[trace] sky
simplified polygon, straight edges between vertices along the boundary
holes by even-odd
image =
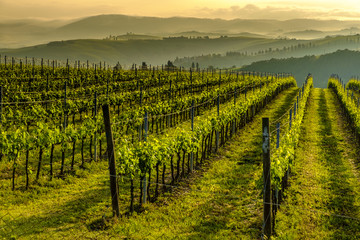
[[[0,21],[19,19],[39,19],[46,20],[84,18],[82,17],[104,14],[121,14],[137,16],[145,16],[168,17],[174,16],[229,19],[242,18],[251,19],[251,18],[274,19],[282,20],[296,18],[336,19],[343,20],[360,20],[360,2],[351,0],[334,1],[336,0],[309,0],[285,1],[263,0],[242,1],[236,0],[154,0],[60,0],[0,0]]]

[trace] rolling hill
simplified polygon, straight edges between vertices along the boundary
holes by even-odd
[[[94,62],[103,61],[113,65],[119,62],[123,65],[131,65],[134,63],[139,64],[144,61],[153,65],[160,65],[165,63],[169,60],[173,61],[178,58],[200,55],[217,54],[224,54],[229,51],[247,51],[247,49],[252,49],[257,52],[260,49],[269,48],[277,46],[289,46],[296,45],[304,42],[295,40],[246,37],[231,37],[209,38],[198,38],[172,37],[159,40],[128,40],[124,41],[108,40],[80,40],[57,41],[35,46],[9,50],[2,50],[0,54],[22,58],[26,56],[39,58],[65,60],[68,59]],[[249,57],[245,64],[250,64],[253,60]],[[202,67],[207,67],[207,65],[202,65]]]
[[[338,50],[338,51],[328,54],[317,56],[313,55],[300,58],[274,59],[256,62],[247,66],[240,68],[240,70],[249,71],[271,72],[275,73],[282,72],[293,73],[299,85],[301,86],[309,72],[314,76],[314,87],[326,88],[330,75],[334,73],[338,74],[343,80],[348,81],[353,75],[360,76],[360,70],[359,66],[360,60],[360,51]]]
[[[309,25],[312,33],[320,33],[320,31],[325,33],[336,34],[347,29],[356,29],[360,28],[360,21],[317,20],[311,19],[297,19],[281,21],[277,20],[259,19],[235,19],[231,20],[215,19],[194,18],[176,17],[167,18],[151,17],[140,17],[121,15],[99,15],[78,19],[74,19],[66,21],[45,21],[25,20],[9,21],[0,23],[0,44],[1,48],[15,48],[47,43],[53,41],[80,39],[102,39],[110,35],[123,35],[129,32],[142,35],[149,35],[161,37],[173,36],[174,34],[190,32],[200,32],[217,35],[234,35],[255,34],[273,38],[280,37],[293,37],[292,34],[299,38],[309,38]]]

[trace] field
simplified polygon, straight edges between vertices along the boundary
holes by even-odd
[[[313,77],[309,75],[302,86],[297,86],[293,75],[249,72],[215,71],[195,69],[187,70],[167,67],[125,70],[105,68],[105,64],[95,65],[78,62],[61,66],[55,61],[42,61],[37,65],[32,59],[16,63],[8,59],[0,64],[1,99],[0,188],[0,236],[5,239],[256,239],[271,237],[275,239],[356,239],[360,237],[359,136],[360,130],[358,81],[354,79],[346,86],[335,76],[330,77],[328,89],[313,89]],[[262,177],[266,153],[271,164],[269,173]],[[262,129],[262,118],[270,118],[270,128]],[[264,217],[264,208],[270,208],[271,217]]]

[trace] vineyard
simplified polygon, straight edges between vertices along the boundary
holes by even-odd
[[[330,183],[352,179],[347,189],[338,190],[344,195],[348,193],[353,197],[350,205],[339,201],[326,204],[327,200],[321,199],[313,203],[301,202],[296,188],[310,180],[301,180],[300,171],[312,171],[310,163],[300,167],[298,163],[305,159],[302,152],[305,134],[310,111],[315,105],[318,89],[313,89],[313,77],[309,74],[303,86],[298,87],[292,75],[218,70],[182,69],[163,67],[138,68],[134,65],[131,70],[112,69],[104,63],[94,64],[76,62],[59,64],[55,61],[5,59],[0,60],[0,119],[1,123],[0,148],[0,197],[3,204],[0,208],[0,235],[5,239],[46,239],[50,238],[81,239],[88,238],[97,239],[120,238],[143,239],[193,238],[197,239],[212,238],[232,239],[303,238],[310,225],[318,219],[333,217],[338,220],[318,226],[331,226],[320,231],[318,236],[349,239],[360,236],[360,191],[357,165],[358,157],[356,153],[360,139],[359,81],[352,79],[346,87],[337,75],[331,76],[326,94],[337,109],[331,116],[352,131],[340,143],[347,143],[355,153],[340,149],[336,159],[353,157],[337,171],[345,172],[327,180],[321,179],[325,189],[334,188]],[[305,209],[308,222],[305,227],[291,220]],[[318,148],[330,147],[334,152],[338,145],[326,143],[315,143]],[[332,128],[327,133],[313,129],[314,140],[320,134],[330,135]],[[332,227],[349,224],[342,231],[333,233]],[[315,205],[319,201],[332,208]],[[333,163],[326,165],[325,169],[339,165]],[[297,200],[306,206],[297,206]],[[322,159],[314,154],[313,159]]]

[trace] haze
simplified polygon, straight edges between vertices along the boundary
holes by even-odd
[[[214,18],[232,19],[237,18],[259,19],[259,18],[284,20],[294,18],[312,18],[323,19],[356,20],[360,19],[360,8],[357,1],[349,0],[338,1],[332,0],[315,1],[303,0],[300,5],[298,1],[282,1],[260,0],[245,1],[227,0],[196,0],[169,1],[157,0],[150,1],[146,0],[94,0],[90,1],[82,0],[51,0],[47,1],[39,0],[19,0],[15,1],[11,0],[0,0],[0,21],[19,19],[40,19],[47,20],[80,18],[93,15],[108,14],[120,14],[140,16],[151,16],[162,17],[181,16],[185,17]]]

